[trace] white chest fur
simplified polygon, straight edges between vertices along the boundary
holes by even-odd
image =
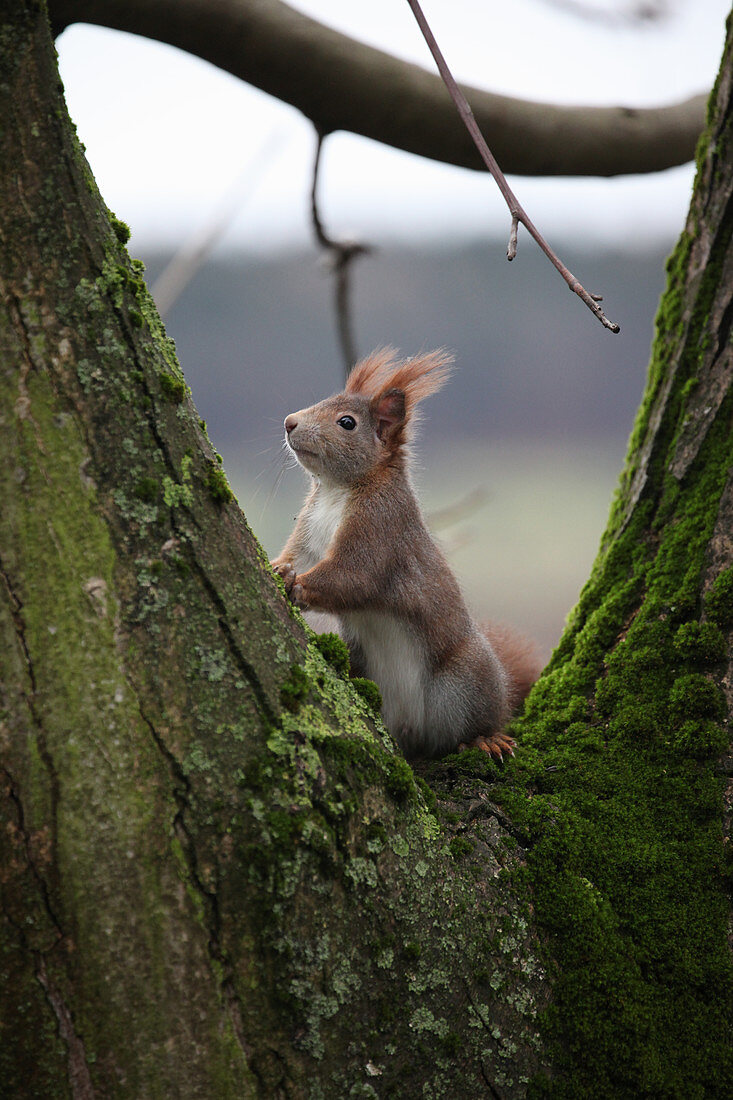
[[[328,486],[321,483],[313,497],[306,516],[305,535],[305,547],[311,560],[308,566],[310,568],[325,557],[342,522],[349,495],[349,489],[338,486]]]
[[[364,611],[347,613],[341,616],[342,630],[346,640],[358,645],[364,661],[366,675],[377,683],[383,696],[382,716],[386,726],[399,738],[400,732],[405,729],[412,731],[422,730],[426,723],[425,707],[428,673],[424,647],[405,625],[389,613]]]

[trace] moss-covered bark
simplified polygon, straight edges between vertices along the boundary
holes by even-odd
[[[303,624],[283,598],[231,495],[134,262],[123,249],[126,233],[102,205],[64,113],[43,7],[12,0],[0,16],[0,604],[0,929],[0,1079],[9,1095],[40,1097],[525,1097],[712,1097],[731,1094],[730,976],[723,832],[732,687],[731,276],[730,48],[713,99],[690,219],[670,266],[647,392],[601,554],[560,647],[517,727],[521,752],[501,773],[476,751],[412,771],[397,754],[363,698],[346,682],[343,650],[334,639],[307,646]]]
[[[492,1080],[506,1097],[520,1096],[539,1063],[534,1016],[545,995],[526,906],[501,871],[522,862],[522,848],[497,824],[501,815],[474,792],[474,823],[451,844],[414,777],[343,674],[340,643],[307,649],[303,624],[279,590],[230,493],[136,266],[124,251],[125,229],[103,208],[64,111],[42,4],[18,1],[4,6],[0,28],[0,395],[0,751],[2,755],[2,925],[0,1078],[9,1095],[156,1097],[411,1095],[473,1096]]]
[[[552,1078],[536,1091],[557,1097],[723,1097],[733,1094],[733,991],[730,949],[730,894],[731,718],[733,662],[733,346],[733,147],[731,143],[733,64],[730,34],[698,154],[698,172],[688,221],[668,267],[668,285],[659,310],[648,385],[599,557],[562,641],[516,729],[523,750],[496,797],[529,834],[529,868],[538,919],[557,967],[553,1008],[544,1019],[543,1036],[553,1054]]]

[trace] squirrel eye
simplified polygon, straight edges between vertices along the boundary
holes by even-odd
[[[337,422],[342,428],[348,431],[353,430],[356,426],[356,421],[352,416],[348,415],[343,415]]]

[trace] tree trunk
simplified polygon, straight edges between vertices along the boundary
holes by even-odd
[[[530,1091],[561,1096],[722,1096],[731,1092],[729,904],[722,877],[723,757],[732,697],[731,442],[731,49],[723,61],[688,226],[671,264],[647,393],[601,555],[560,648],[519,724],[520,753],[502,772],[477,752],[410,770],[344,675],[344,650],[333,638],[308,646],[302,620],[289,608],[229,491],[136,265],[124,251],[125,232],[99,199],[65,113],[42,4],[9,0],[0,37],[0,448],[0,752],[2,759],[1,1081],[9,1097],[523,1097]]]
[[[539,973],[515,972],[508,946],[487,966],[503,936],[529,947],[529,932],[509,886],[494,875],[517,861],[518,846],[503,847],[495,818],[484,819],[485,857],[468,862],[451,878],[452,858],[410,770],[374,723],[370,710],[317,650],[306,651],[304,626],[282,596],[233,499],[142,282],[93,186],[63,110],[41,5],[16,3],[5,18],[2,81],[2,238],[2,668],[4,999],[3,1079],[12,1095],[147,1096],[342,1095],[353,1087],[431,1076],[473,1093],[483,1065],[510,1035],[526,1077],[536,1064],[530,1015]],[[331,661],[344,660],[342,647],[331,645]]]

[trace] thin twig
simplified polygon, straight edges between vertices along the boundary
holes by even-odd
[[[313,228],[319,244],[331,254],[331,266],[335,276],[335,304],[338,333],[344,364],[346,377],[356,361],[357,357],[350,307],[350,284],[351,264],[358,256],[368,254],[372,251],[371,247],[355,241],[340,241],[332,237],[327,233],[320,217],[317,200],[317,187],[323,141],[326,135],[316,128],[317,143],[312,176],[311,199],[311,209]]]
[[[507,251],[507,259],[512,260],[516,254],[518,223],[523,224],[527,230],[563,277],[571,290],[578,295],[606,328],[618,334],[620,325],[607,319],[599,304],[601,297],[587,292],[547,243],[526,213],[514,194],[482,135],[466,98],[453,77],[417,0],[407,0],[436,63],[439,72],[457,109],[485,164],[495,181],[508,206],[512,219],[510,239]]]

